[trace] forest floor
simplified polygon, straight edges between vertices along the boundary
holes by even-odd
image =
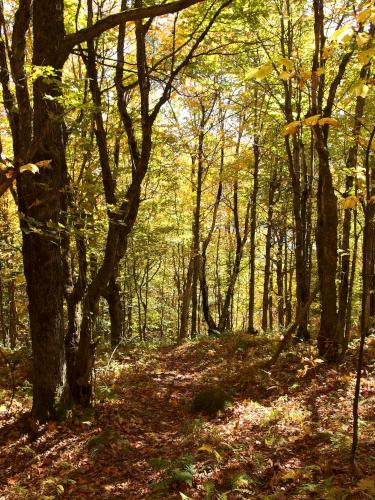
[[[238,335],[215,340],[203,339],[178,347],[162,347],[148,351],[136,348],[117,353],[113,359],[97,364],[95,381],[96,402],[93,410],[71,414],[65,422],[54,422],[41,426],[31,423],[27,412],[30,408],[30,384],[24,382],[28,370],[24,354],[18,361],[15,372],[17,391],[10,410],[5,367],[0,370],[2,397],[7,398],[0,410],[0,499],[47,499],[62,498],[113,499],[281,499],[288,498],[375,499],[375,337],[368,338],[360,408],[360,442],[357,461],[362,475],[354,477],[348,463],[351,442],[352,410],[357,343],[353,343],[344,362],[337,366],[324,363],[316,357],[315,347],[308,345],[292,345],[272,369],[264,370],[261,362],[271,354],[274,344],[267,338]],[[210,386],[219,386],[232,393],[234,401],[231,407],[211,418],[203,414],[191,414],[191,402],[197,391]]]

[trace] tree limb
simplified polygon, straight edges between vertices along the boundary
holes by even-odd
[[[66,36],[63,44],[61,48],[61,53],[60,64],[62,66],[75,46],[99,36],[106,31],[128,21],[137,21],[146,18],[154,17],[168,14],[178,12],[186,8],[203,1],[204,0],[178,0],[165,4],[160,4],[155,6],[149,7],[130,9],[111,15],[99,20],[91,26],[85,28]]]

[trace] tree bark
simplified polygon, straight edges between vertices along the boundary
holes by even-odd
[[[41,169],[39,174],[34,175],[28,172],[19,177],[17,184],[23,242],[23,257],[29,303],[30,327],[33,355],[33,417],[42,421],[56,417],[56,413],[63,391],[65,379],[64,319],[63,314],[64,280],[60,242],[60,231],[58,226],[61,212],[66,206],[64,191],[67,181],[67,173],[65,155],[65,137],[62,116],[62,110],[56,99],[61,93],[58,85],[61,79],[61,68],[57,63],[60,47],[64,39],[63,0],[38,0],[33,3],[33,65],[38,66],[51,66],[55,71],[55,81],[38,76],[33,86],[33,127],[35,147],[31,158],[23,157],[21,151],[25,154],[28,148],[19,147],[18,162],[47,160],[51,159],[51,169]],[[52,96],[53,100],[44,99],[46,94]],[[26,135],[30,138],[29,130]]]
[[[253,188],[251,196],[250,234],[249,270],[249,294],[248,317],[248,333],[251,334],[257,333],[254,327],[255,299],[255,283],[256,279],[255,266],[256,240],[257,214],[257,199],[259,187],[259,169],[260,159],[259,142],[260,138],[259,135],[255,135],[253,147],[254,159],[253,182]]]
[[[351,216],[352,214],[349,208],[344,211],[344,219],[342,229],[342,242],[340,246],[342,251],[341,262],[341,275],[339,291],[339,298],[337,332],[338,341],[345,351],[347,344],[345,340],[349,332],[346,333],[346,322],[349,297],[350,250]],[[363,115],[365,99],[358,95],[356,102],[354,121],[352,132],[354,142],[349,151],[346,166],[351,172],[346,178],[346,187],[345,185],[346,196],[349,196],[354,186],[354,170],[357,164],[358,143],[358,139],[362,124],[361,119]],[[362,79],[366,76],[367,69],[362,69],[361,74]]]
[[[270,281],[271,257],[272,239],[272,230],[274,203],[274,199],[277,183],[276,174],[273,173],[269,184],[268,203],[267,224],[267,228],[265,248],[265,254],[264,277],[263,290],[262,313],[262,330],[267,332],[268,326],[269,291]]]

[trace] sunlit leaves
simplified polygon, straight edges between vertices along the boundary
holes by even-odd
[[[369,89],[368,85],[364,82],[362,81],[360,81],[358,82],[352,86],[351,91],[351,93],[358,97],[366,98]]]
[[[311,116],[307,118],[303,121],[303,124],[309,126],[313,126],[317,124],[320,117],[319,113],[318,115]]]
[[[287,71],[282,71],[281,73],[280,71],[279,77],[280,79],[285,81],[290,79],[291,77],[292,79],[293,73],[291,73]]]
[[[371,40],[371,35],[367,33],[359,33],[356,37],[356,42],[359,47],[362,47],[368,44]]]
[[[357,205],[359,201],[359,198],[356,196],[352,195],[345,197],[342,203],[342,208],[345,209],[354,209]]]
[[[329,58],[333,52],[334,50],[334,44],[330,44],[332,45],[328,45],[323,49],[322,56],[323,60],[325,60]]]
[[[356,20],[359,24],[363,24],[364,23],[369,19],[372,14],[372,10],[371,8],[367,8],[361,12],[356,16]]]
[[[299,71],[300,76],[305,80],[307,80],[311,79],[312,75],[312,71],[305,69],[302,65]]]
[[[279,58],[278,62],[290,71],[294,69],[294,62],[292,60],[285,58],[281,57],[283,58]]]
[[[298,132],[299,128],[303,125],[310,127],[319,126],[329,125],[339,129],[339,123],[336,119],[329,117],[320,118],[320,113],[306,118],[302,121],[295,121],[291,122],[284,126],[282,130],[282,136],[294,135]]]
[[[335,31],[332,36],[332,40],[334,40],[338,43],[341,44],[345,44],[351,41],[352,38],[354,33],[353,28],[348,24],[347,24]]]
[[[268,63],[255,68],[250,69],[246,75],[248,79],[254,79],[258,81],[264,80],[274,69],[272,63]]]
[[[369,50],[362,51],[358,53],[358,58],[359,62],[363,65],[367,65],[375,54],[375,49],[367,49]]]
[[[339,121],[335,119],[330,117],[325,117],[318,120],[319,125],[323,126],[324,125],[328,125],[332,126],[336,128],[339,128],[340,126]]]
[[[19,171],[21,172],[19,173],[23,173],[28,171],[34,174],[35,174],[39,173],[39,169],[37,165],[32,163],[28,163],[20,167]]]
[[[19,169],[19,173],[23,173],[28,171],[34,174],[36,174],[40,172],[39,168],[49,168],[52,161],[51,159],[47,160],[42,160],[38,162],[34,163],[29,163],[22,165]]]
[[[51,165],[52,161],[52,159],[48,159],[50,160],[43,160],[36,162],[36,165],[39,167],[46,168],[44,167],[49,167]]]
[[[293,121],[288,124],[283,128],[282,133],[283,136],[294,135],[298,132],[298,130],[301,125],[301,121]]]

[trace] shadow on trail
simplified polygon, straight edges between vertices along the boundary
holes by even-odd
[[[98,394],[99,402],[90,414],[74,415],[70,421],[48,428],[33,441],[26,435],[2,440],[8,444],[2,477],[6,486],[6,498],[14,498],[15,487],[25,495],[58,495],[63,498],[181,498],[179,491],[194,499],[205,498],[205,485],[212,481],[217,491],[232,491],[230,498],[248,498],[237,492],[236,478],[247,478],[251,498],[281,490],[292,498],[310,498],[301,494],[305,484],[319,484],[325,478],[336,475],[340,481],[351,482],[345,460],[350,432],[352,379],[355,357],[350,355],[344,365],[334,367],[315,361],[310,347],[300,346],[295,354],[285,353],[271,370],[263,370],[259,361],[269,356],[272,346],[268,341],[255,339],[248,343],[227,338],[224,342],[207,340],[175,348],[163,348],[139,358],[137,353],[120,353],[113,368],[98,373],[97,393],[104,387],[110,396],[107,400]],[[190,410],[193,396],[205,387],[217,385],[231,391],[234,397],[233,407],[214,418],[192,414]],[[186,457],[194,461],[194,474],[190,483],[165,481],[181,459]],[[362,436],[360,455],[365,456],[374,445],[374,437],[369,433]],[[364,399],[362,417],[371,423],[374,414],[373,401]],[[2,428],[2,433],[21,428],[19,424],[11,423]],[[371,470],[371,463],[364,460],[364,468]],[[371,355],[370,350],[366,360],[370,367]]]

